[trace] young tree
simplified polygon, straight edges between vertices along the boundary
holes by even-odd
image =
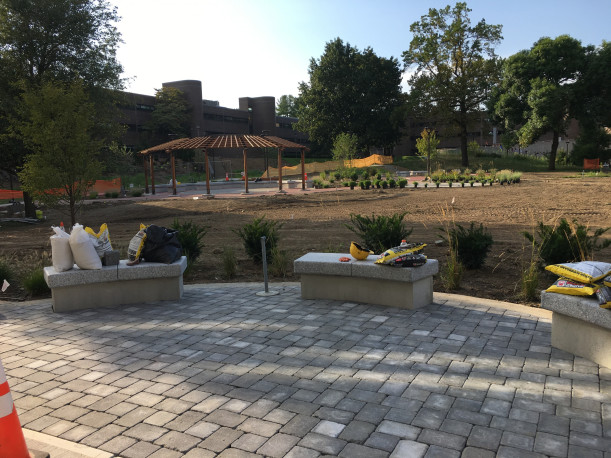
[[[371,48],[366,48],[363,52],[338,38],[326,44],[324,53],[318,60],[311,58],[309,69],[309,82],[300,83],[298,122],[293,126],[297,130],[308,133],[311,141],[324,150],[330,150],[336,137],[343,132],[351,132],[358,137],[360,147],[367,150],[369,146],[389,147],[396,143],[400,137],[399,126],[393,122],[391,116],[401,102],[401,73],[397,59],[378,57]]]
[[[498,79],[500,65],[493,48],[502,40],[502,25],[488,25],[483,18],[472,27],[468,14],[471,11],[464,2],[458,2],[452,9],[448,6],[439,10],[433,8],[429,9],[429,13],[410,26],[410,30],[414,35],[408,50],[403,53],[403,61],[407,69],[415,67],[415,72],[409,82],[411,87],[410,98],[425,112],[448,118],[459,128],[461,143],[462,165],[468,167],[468,126],[470,115],[481,110],[491,87]]]
[[[547,132],[552,132],[552,142],[548,165],[549,170],[555,170],[555,165],[560,136],[565,134],[571,114],[571,106],[575,96],[575,87],[586,64],[585,50],[579,41],[567,35],[563,35],[553,39],[545,37],[537,41],[530,50],[521,51],[504,61],[501,85],[492,95],[491,99],[494,115],[504,121],[506,129],[516,129],[521,146],[527,146]]]
[[[440,140],[437,138],[435,130],[426,128],[421,132],[421,137],[416,140],[416,146],[418,151],[418,155],[422,157],[426,157],[427,161],[427,176],[431,177],[431,159],[435,157]]]
[[[153,132],[165,141],[169,141],[171,138],[181,138],[190,135],[190,113],[191,109],[183,92],[176,88],[167,86],[160,89],[156,89],[156,97],[155,110],[152,112],[149,127]]]
[[[25,122],[21,123],[18,127],[26,146],[33,152],[27,156],[23,169],[19,174],[23,189],[35,196],[39,201],[50,206],[68,205],[72,225],[76,224],[76,215],[91,186],[101,171],[101,163],[94,158],[102,146],[102,142],[91,137],[96,118],[93,104],[89,101],[82,84],[78,82],[65,86],[61,86],[48,82],[39,89],[24,92],[22,96]]]
[[[293,117],[297,117],[297,109],[298,99],[291,95],[282,95],[276,104],[276,115],[279,116]]]
[[[341,167],[343,167],[345,160],[350,161],[351,166],[354,158],[358,150],[358,139],[355,134],[345,133],[341,133],[335,138],[332,151],[333,159],[341,162]]]
[[[104,89],[122,89],[124,81],[120,78],[122,68],[115,56],[121,37],[115,26],[119,19],[115,8],[104,0],[0,0],[0,147],[3,151],[3,157],[10,157],[10,161],[0,161],[0,167],[13,175],[22,166],[29,151],[24,145],[24,139],[9,133],[18,131],[12,123],[19,118],[16,111],[21,101],[21,91],[26,90],[37,90],[46,80],[69,82],[78,79],[84,81],[90,95],[90,100],[96,104],[99,122],[95,126],[98,136],[117,134],[119,124],[109,121],[114,114],[111,108],[113,102],[111,92]],[[27,216],[34,216],[34,207],[27,191],[24,195]]]

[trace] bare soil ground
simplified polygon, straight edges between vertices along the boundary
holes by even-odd
[[[78,222],[97,228],[102,223],[108,223],[113,244],[124,252],[130,240],[138,230],[139,222],[169,227],[176,218],[182,221],[191,220],[209,228],[205,238],[205,251],[185,279],[185,283],[198,283],[232,281],[263,281],[262,270],[248,259],[235,230],[259,216],[282,223],[280,248],[287,251],[291,261],[310,251],[340,252],[347,253],[351,240],[359,240],[344,225],[350,222],[350,214],[383,215],[406,212],[405,223],[414,229],[409,241],[426,242],[425,255],[438,259],[444,268],[448,247],[434,245],[442,233],[441,228],[453,221],[466,226],[472,221],[483,223],[493,236],[494,244],[483,268],[465,272],[460,289],[453,291],[460,294],[523,303],[519,296],[519,283],[521,268],[530,255],[530,248],[521,232],[532,232],[537,222],[552,224],[562,217],[596,228],[611,226],[611,180],[607,178],[565,178],[566,173],[524,174],[519,185],[485,187],[369,190],[349,189],[324,192],[225,198],[195,200],[191,197],[141,201],[124,199],[94,202],[86,206]],[[18,261],[24,259],[49,264],[51,225],[68,218],[59,212],[44,210],[48,221],[37,225],[0,223],[0,258]],[[229,280],[224,277],[221,255],[223,247],[233,247],[238,259],[237,276]],[[19,287],[0,294],[0,299],[24,299],[28,296]],[[299,281],[290,267],[287,277],[270,277],[270,281]],[[611,248],[596,253],[596,260],[611,261]],[[542,274],[539,287],[543,289],[553,283],[554,277]],[[434,287],[436,291],[446,291],[438,275]]]

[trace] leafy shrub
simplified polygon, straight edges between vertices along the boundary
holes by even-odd
[[[222,261],[223,273],[226,278],[230,279],[235,277],[237,272],[237,260],[233,248],[229,247],[224,247],[222,254]]]
[[[468,269],[475,269],[479,268],[483,265],[491,246],[494,240],[481,223],[478,228],[472,221],[468,230],[458,224],[448,230],[449,236],[452,240],[457,252],[458,260]]]
[[[38,295],[48,294],[50,290],[44,278],[44,272],[42,268],[37,268],[30,272],[24,277],[23,282],[24,289],[30,294],[34,296],[40,296]]]
[[[335,180],[339,181],[342,177],[340,172],[339,171],[335,171],[337,172],[334,172],[334,176]]]
[[[131,195],[134,197],[139,197],[143,195],[143,192],[139,190],[135,190],[137,191],[132,191]]]
[[[413,183],[413,187],[416,188],[418,187],[419,183],[418,181],[414,181]]]
[[[349,186],[349,182],[345,181],[343,181],[342,184],[343,187],[347,187]]]
[[[405,226],[403,219],[407,213],[395,214],[391,216],[377,216],[373,215],[369,217],[358,214],[350,214],[352,225],[346,224],[347,228],[359,236],[364,246],[367,247],[377,253],[381,253],[387,249],[398,245],[403,239],[407,239],[412,232],[413,228],[408,230]]]
[[[358,180],[359,176],[357,172],[353,172],[350,176],[351,180],[352,181],[356,182]]]
[[[106,197],[104,198],[110,198],[112,197],[112,193],[110,191],[106,191],[108,192],[105,192],[104,196]]]
[[[353,188],[357,185],[356,181],[353,180],[349,182],[349,185],[351,189],[355,189]]]
[[[395,188],[396,186],[396,181],[392,178],[388,180],[388,184],[390,188]]]
[[[322,171],[319,176],[322,181],[326,180],[327,178],[327,173],[324,171]]]
[[[531,242],[535,244],[539,252],[540,259],[547,265],[592,259],[594,252],[607,247],[611,245],[611,240],[604,240],[601,244],[597,240],[611,228],[599,228],[590,236],[588,227],[578,224],[575,219],[571,224],[566,219],[562,218],[557,226],[546,225],[540,221],[537,230],[537,236],[528,232],[523,232],[523,235]]]
[[[109,194],[111,194],[111,198],[118,198],[119,196],[119,192],[115,191],[114,191]]]
[[[407,184],[408,180],[402,178],[398,180],[398,184],[400,188],[405,188]]]
[[[256,263],[262,263],[262,254],[261,237],[266,236],[266,258],[270,263],[273,258],[273,248],[277,245],[279,238],[278,230],[282,227],[282,224],[275,221],[264,221],[264,216],[254,219],[252,223],[246,224],[241,228],[234,232],[242,239],[245,250],[248,256]]]
[[[97,199],[98,195],[98,193],[94,191],[92,191],[93,192],[90,192],[88,197],[90,198],[88,199],[94,200],[92,199]]]
[[[176,218],[170,228],[174,229],[178,231],[178,238],[182,246],[183,253],[187,258],[190,264],[191,261],[195,261],[200,255],[204,246],[203,239],[209,227],[199,225],[191,221],[189,221],[182,223]]]

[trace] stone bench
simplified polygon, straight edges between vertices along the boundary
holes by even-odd
[[[611,310],[600,308],[598,301],[592,298],[566,295],[555,293],[542,292],[541,299],[541,307],[553,312],[552,317],[552,333],[551,340],[553,346],[562,350],[585,358],[611,369]]]
[[[371,254],[366,260],[357,261],[348,254],[338,253],[309,253],[294,261],[294,273],[300,274],[302,299],[329,299],[364,303],[413,309],[429,305],[433,300],[433,276],[439,272],[438,260],[430,259],[423,266],[411,268],[373,264],[379,257]],[[339,262],[340,257],[350,257],[350,262]]]
[[[53,305],[53,311],[60,312],[147,302],[163,300],[179,300],[183,293],[183,274],[187,266],[187,261],[185,255],[181,259],[171,264],[145,262],[132,266],[127,266],[127,260],[121,260],[118,265],[106,266],[99,270],[81,270],[75,265],[71,271],[58,272],[52,267],[44,267],[44,277],[52,293]]]

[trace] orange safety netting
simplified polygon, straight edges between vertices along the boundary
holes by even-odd
[[[21,191],[7,190],[0,189],[0,200],[19,199],[23,198],[23,192]]]
[[[114,191],[119,192],[121,189],[121,177],[110,180],[97,180],[93,186],[90,191],[94,191],[100,193],[98,194],[103,194],[107,192],[112,192]]]
[[[121,178],[117,178],[112,180],[97,180],[90,190],[90,192],[96,192],[99,194],[103,194],[107,192],[119,192],[121,189]],[[23,199],[23,191],[16,191],[6,190],[0,189],[0,200],[17,199]],[[45,192],[52,193],[63,193],[63,190],[59,189],[52,189]]]
[[[583,168],[586,169],[595,170],[599,170],[600,166],[599,165],[599,160],[598,158],[596,159],[584,159],[584,164]]]
[[[387,156],[375,154],[366,158],[360,159],[355,159],[351,161],[345,160],[343,166],[346,167],[357,168],[375,165],[383,165],[392,164],[393,160],[392,156]],[[341,165],[341,161],[327,161],[325,162],[315,162],[305,164],[305,173],[319,173],[325,171],[338,169]],[[301,164],[294,166],[286,166],[282,167],[282,176],[301,175]],[[278,169],[269,167],[269,176],[274,177],[278,177]],[[262,176],[262,178],[269,178],[266,171]]]

